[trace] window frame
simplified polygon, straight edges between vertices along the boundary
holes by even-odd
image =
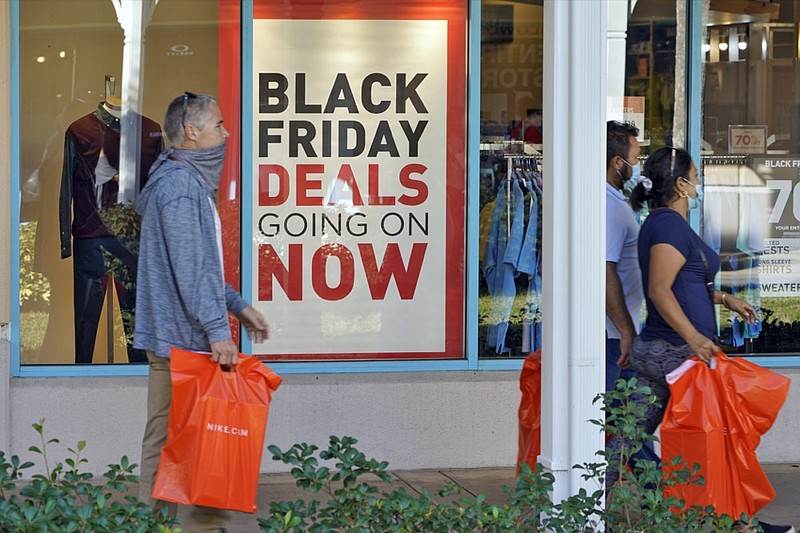
[[[287,374],[464,371],[519,371],[524,359],[479,359],[478,354],[478,288],[479,178],[481,27],[481,0],[467,0],[467,76],[466,133],[467,141],[466,180],[467,188],[466,203],[464,357],[456,360],[362,361],[268,362],[275,371]],[[10,0],[11,29],[11,155],[11,268],[11,376],[16,377],[124,377],[148,375],[148,364],[88,365],[61,364],[47,365],[22,365],[20,359],[20,310],[19,295],[20,285],[19,240],[20,218],[19,190],[20,154],[20,83],[19,0]],[[701,98],[701,56],[700,52],[702,3],[687,1],[687,66],[689,71],[687,77],[688,147],[694,158],[699,158],[700,121],[702,117]],[[241,80],[252,80],[253,0],[241,0]],[[766,367],[800,367],[800,354],[746,358]],[[241,102],[252,101],[252,83],[241,83]],[[241,142],[241,162],[252,156],[252,143]],[[252,131],[252,116],[241,116],[241,132]],[[240,332],[242,351],[247,352],[251,344]],[[253,170],[242,167],[240,177],[242,181],[253,178],[244,174]],[[248,269],[240,268],[240,283],[247,279]],[[242,215],[246,214],[242,205]]]

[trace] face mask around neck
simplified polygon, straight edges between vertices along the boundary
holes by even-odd
[[[208,148],[178,150],[175,157],[188,163],[195,168],[208,185],[214,190],[218,190],[226,153],[226,143],[224,142],[219,145]]]

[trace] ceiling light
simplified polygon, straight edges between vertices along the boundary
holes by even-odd
[[[710,52],[711,47],[710,44],[706,43],[704,43],[703,45],[702,43],[701,49],[703,53],[707,53]]]
[[[46,59],[44,56],[38,56],[36,59],[37,62],[40,63],[44,63]]]
[[[726,42],[721,42],[718,44],[719,50],[724,51],[728,50],[728,43]]]
[[[746,50],[748,46],[747,42],[745,41],[740,41],[739,40],[738,45],[739,50]]]

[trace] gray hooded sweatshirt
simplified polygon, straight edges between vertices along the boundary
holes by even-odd
[[[219,184],[219,172],[210,172],[203,166],[191,165],[194,150],[168,150],[161,154],[150,170],[148,182],[137,199],[136,208],[142,218],[137,283],[134,347],[153,352],[158,356],[168,357],[172,346],[195,351],[210,351],[210,344],[231,338],[227,310],[238,316],[248,305],[232,287],[224,282],[217,240],[215,194]],[[210,177],[201,176],[199,169],[214,175]]]

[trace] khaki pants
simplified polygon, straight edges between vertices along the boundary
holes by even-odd
[[[155,509],[165,505],[171,517],[176,517],[178,504],[153,499],[151,495],[160,458],[161,450],[166,440],[171,397],[170,359],[155,356],[152,352],[147,352],[149,363],[147,410],[147,419],[142,446],[139,493],[139,500],[148,504]],[[185,523],[180,527],[186,533],[218,532],[224,526],[230,515],[229,511],[199,506],[193,506]]]

